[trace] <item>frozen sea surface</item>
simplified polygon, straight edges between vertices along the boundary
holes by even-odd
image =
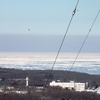
[[[42,53],[44,52],[0,52],[0,67],[3,68],[11,68],[27,70],[27,69],[30,70],[38,70],[38,69],[42,70],[51,69],[52,67],[57,53],[46,52]],[[74,61],[77,54],[78,53],[60,53],[56,62],[55,67],[54,65],[54,70],[70,70],[71,66],[72,67],[71,71],[83,72],[91,74],[100,74],[100,53],[80,53],[80,54],[77,59],[72,68],[73,61]]]

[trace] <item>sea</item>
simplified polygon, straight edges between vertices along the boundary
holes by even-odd
[[[10,68],[26,70],[53,70],[51,69],[56,70],[73,71],[85,73],[92,74],[100,75],[100,53],[81,53],[77,56],[77,53],[70,53],[64,52],[60,52],[58,58],[57,56],[57,60],[56,58],[57,54],[56,52],[0,52],[0,68]],[[56,63],[55,60],[55,58],[56,59]],[[76,61],[74,60],[76,59]],[[55,65],[54,63],[55,62]],[[78,59],[75,58],[78,57],[76,58]]]

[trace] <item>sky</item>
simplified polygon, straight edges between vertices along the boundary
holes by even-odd
[[[8,51],[15,52],[43,52],[56,52],[58,49],[61,43],[63,37],[65,33],[73,11],[77,2],[77,0],[0,0],[0,51],[3,52],[10,52]],[[65,40],[61,51],[68,52],[77,52],[79,49],[92,24],[100,8],[100,0],[80,0],[78,5],[77,8],[76,13],[69,28],[67,36]],[[84,52],[100,52],[100,45],[99,47],[100,40],[100,15],[99,15],[94,25],[86,42],[83,49],[81,50]]]

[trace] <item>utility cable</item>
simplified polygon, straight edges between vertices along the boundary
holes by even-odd
[[[55,65],[60,52],[65,39],[68,32],[70,26],[73,18],[76,13],[77,5],[78,7],[79,0],[78,0],[74,9],[72,13],[71,19],[70,20],[66,31],[63,38],[59,48],[56,56],[52,67],[50,72],[46,83],[44,87],[46,87],[47,84],[49,80],[49,78],[53,70]]]
[[[100,8],[95,19],[89,31],[91,31],[92,28],[97,18],[100,13]],[[90,100],[93,100],[95,95],[96,95],[96,94],[98,90],[98,88],[94,93],[92,97],[91,96]]]
[[[68,25],[66,31],[62,40],[59,48],[56,56],[51,69],[46,82],[44,86],[45,87],[46,87],[49,81],[51,73],[52,73],[55,65],[60,52],[65,39],[68,32],[70,26],[73,18],[76,13],[77,5],[78,7],[79,0],[78,0],[74,9],[72,13],[72,15]],[[45,88],[42,93],[43,97],[44,96]]]
[[[83,42],[76,56],[74,61],[73,62],[71,67],[67,75],[67,78],[74,65],[82,49],[90,33],[97,18],[100,12],[100,10],[99,10],[91,26]]]
[[[85,43],[93,27],[95,22],[96,22],[98,16],[100,12],[100,10],[99,10],[91,26],[83,42],[75,58],[70,69],[69,70],[66,76],[67,79],[69,75],[77,59]],[[92,100],[94,98],[95,94],[94,94],[91,99]],[[58,96],[61,91],[59,91],[58,95],[56,96]]]

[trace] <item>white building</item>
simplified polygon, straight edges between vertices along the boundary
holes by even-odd
[[[27,76],[26,78],[26,86],[28,86],[28,80],[29,80]]]
[[[57,82],[54,81],[50,82],[50,86],[59,86],[63,88],[74,89],[76,91],[85,91],[88,86],[88,83],[77,83],[73,81],[67,82],[59,82],[61,81]]]

